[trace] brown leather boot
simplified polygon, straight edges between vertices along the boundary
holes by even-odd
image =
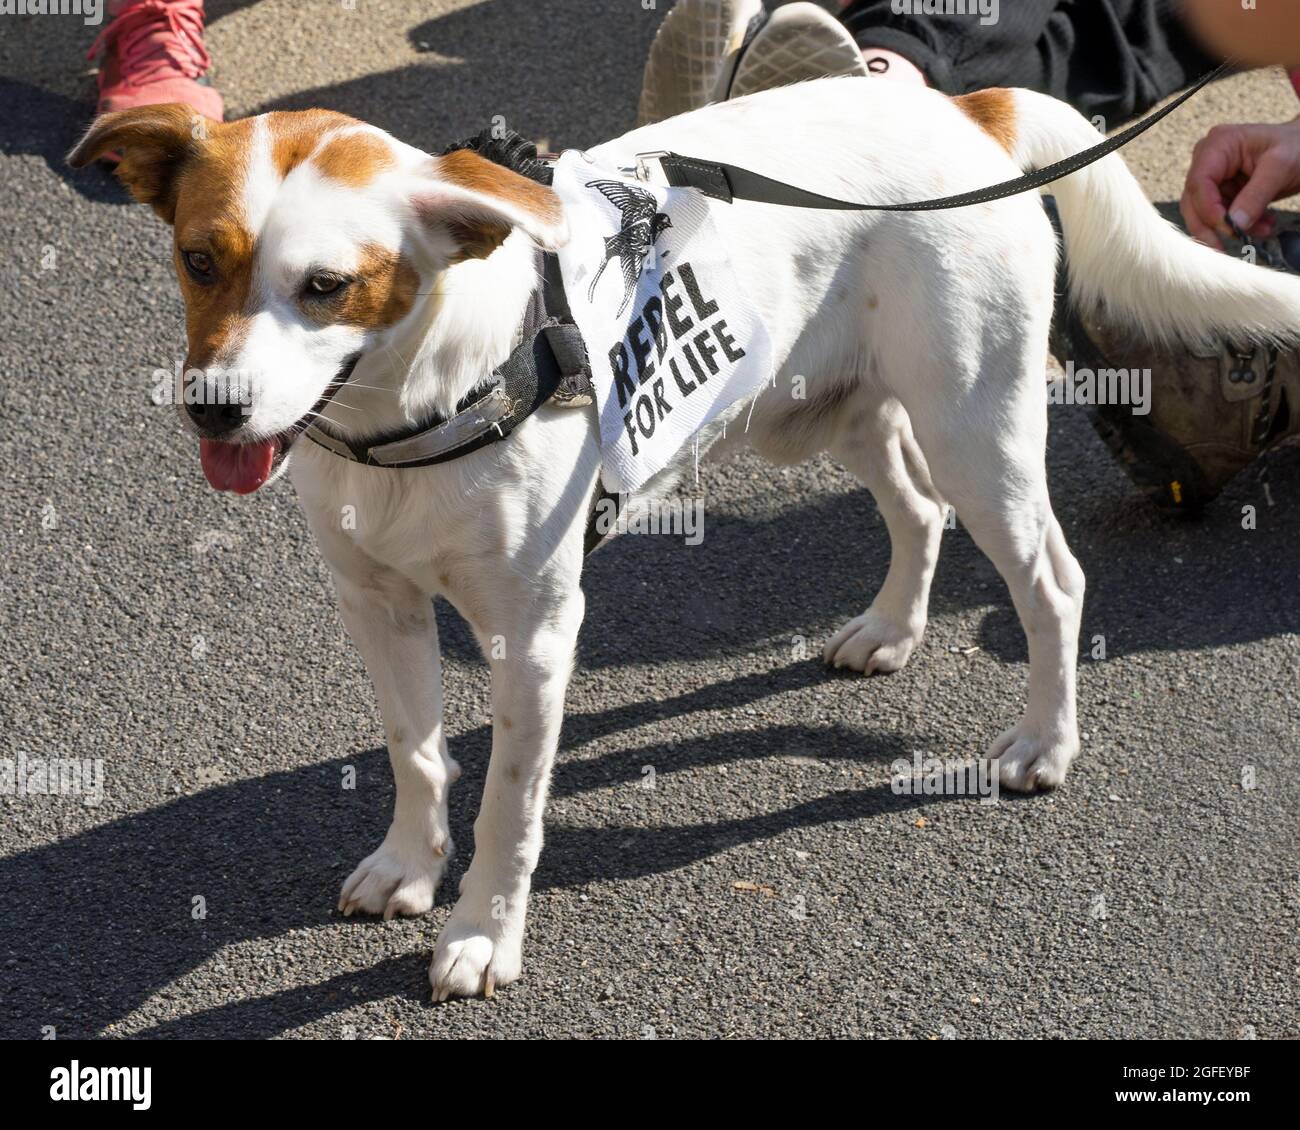
[[[1104,309],[1096,316],[1080,317],[1059,285],[1058,307],[1053,323],[1052,350],[1059,360],[1096,371],[1117,368],[1150,370],[1150,413],[1136,415],[1130,405],[1108,404],[1089,409],[1092,425],[1132,479],[1162,510],[1194,515],[1264,451],[1300,430],[1300,355],[1296,351],[1222,341],[1214,348],[1173,350],[1153,344],[1127,325],[1108,322]],[[1278,212],[1278,234],[1254,245],[1257,263],[1268,268],[1300,272],[1300,215]],[[1177,204],[1156,205],[1167,219],[1180,223]],[[1238,239],[1227,251],[1241,256],[1244,244]]]

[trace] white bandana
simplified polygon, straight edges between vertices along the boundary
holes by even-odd
[[[553,187],[563,202],[572,235],[558,256],[569,303],[588,350],[599,412],[604,487],[612,492],[632,492],[662,468],[699,429],[734,402],[761,387],[771,377],[771,342],[740,286],[709,214],[708,200],[693,190],[655,186],[595,165],[577,151],[567,151],[556,164]]]

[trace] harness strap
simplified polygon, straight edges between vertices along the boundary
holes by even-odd
[[[1068,176],[1117,151],[1175,111],[1208,84],[1226,73],[1233,64],[1229,60],[1210,72],[1171,103],[1109,139],[1040,170],[981,190],[911,203],[875,204],[841,200],[806,190],[735,165],[701,160],[669,152],[638,155],[637,176],[646,180],[647,161],[658,160],[669,187],[692,188],[709,197],[729,203],[741,200],[780,206],[855,211],[928,211],[961,208],[993,201],[1035,190]]]
[[[608,491],[598,475],[593,493],[584,540],[584,556],[590,555],[613,531],[621,510],[622,501],[619,495]]]
[[[365,442],[350,441],[334,435],[314,424],[304,433],[311,441],[343,457],[366,465],[395,468],[416,468],[448,462],[508,437],[520,423],[544,404],[566,380],[581,384],[588,380],[585,371],[586,356],[580,332],[575,324],[550,319],[518,346],[504,364],[494,372],[490,384],[480,385],[463,399],[450,417],[438,419],[417,432]]]

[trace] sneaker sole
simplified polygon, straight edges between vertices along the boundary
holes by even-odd
[[[869,73],[858,46],[846,28],[827,12],[813,4],[804,2],[787,5],[777,10],[745,50],[734,75],[727,83],[725,91],[714,96],[719,100],[739,98],[751,93],[820,78],[842,76],[865,76]]]
[[[638,128],[706,106],[713,100],[721,79],[728,83],[754,24],[765,16],[761,0],[680,0],[665,17],[653,43],[647,60],[637,119]]]

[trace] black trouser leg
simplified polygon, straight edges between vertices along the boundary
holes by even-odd
[[[1100,117],[1108,130],[1144,113],[1167,95],[1184,88],[1217,64],[1192,38],[1178,16],[1176,0],[998,0],[967,0],[968,15],[921,15],[921,2],[899,5],[890,0],[855,0],[842,17],[860,45],[892,50],[920,66],[934,86],[952,95],[995,86],[1022,86],[1068,101],[1088,118]],[[978,10],[997,14],[996,22],[983,23]],[[894,7],[916,8],[918,14],[895,14]]]

